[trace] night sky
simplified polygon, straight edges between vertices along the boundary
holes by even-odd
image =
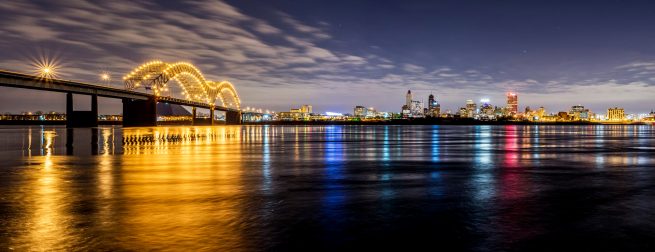
[[[296,1],[185,1],[181,3],[138,1],[96,1],[92,3],[68,0],[54,1],[0,1],[0,68],[19,72],[34,73],[33,59],[42,56],[57,59],[60,78],[99,83],[99,74],[104,71],[111,73],[113,86],[122,87],[121,77],[141,63],[155,59],[171,62],[183,61],[192,62],[211,80],[230,80],[240,93],[243,107],[252,106],[281,111],[304,104],[313,104],[315,112],[351,112],[354,106],[361,105],[398,113],[409,88],[424,101],[432,91],[444,108],[455,111],[469,99],[489,98],[494,105],[504,105],[504,92],[518,92],[520,108],[545,106],[548,112],[567,110],[571,105],[582,104],[601,114],[613,106],[625,107],[628,113],[648,112],[655,107],[652,96],[655,86],[655,1],[462,1]],[[65,111],[64,94],[0,88],[0,113],[42,110]],[[121,113],[120,101],[102,99],[100,113]]]

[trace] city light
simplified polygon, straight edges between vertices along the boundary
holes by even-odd
[[[161,91],[168,91],[167,85],[170,80],[174,80],[184,92],[182,94],[188,99],[196,102],[211,103],[220,98],[220,105],[227,107],[240,108],[240,99],[233,84],[228,81],[215,82],[206,79],[200,70],[193,65],[187,62],[167,63],[158,60],[154,60],[139,66],[123,77],[126,89],[131,90],[137,89],[139,86],[143,86],[147,90],[152,90],[156,95],[160,95]]]
[[[32,61],[32,65],[35,69],[35,74],[41,79],[45,80],[54,79],[58,77],[58,72],[59,66],[56,60],[43,56],[39,58]]]
[[[109,84],[111,81],[111,75],[107,72],[102,72],[99,76],[100,80],[106,84]]]

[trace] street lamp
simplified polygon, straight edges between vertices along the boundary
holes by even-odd
[[[105,83],[105,84],[109,84],[111,81],[111,77],[109,73],[105,72],[101,73],[99,77],[101,78],[99,79]]]
[[[52,65],[40,65],[42,66],[38,66],[38,76],[43,79],[51,79],[56,77],[57,76],[56,67]]]

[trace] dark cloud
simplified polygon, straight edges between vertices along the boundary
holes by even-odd
[[[521,100],[549,105],[570,102],[565,100],[539,98],[548,95],[561,97],[571,95],[577,97],[581,103],[594,103],[606,98],[585,94],[584,87],[602,88],[614,98],[640,100],[640,96],[631,95],[626,92],[645,92],[654,82],[655,64],[643,55],[581,71],[558,70],[553,64],[537,69],[530,63],[532,51],[515,44],[516,56],[506,50],[501,57],[490,51],[481,53],[498,63],[471,58],[457,46],[436,43],[431,51],[419,46],[432,36],[420,37],[427,31],[415,29],[427,25],[419,22],[414,27],[394,17],[388,18],[398,23],[382,30],[369,26],[370,40],[361,48],[357,46],[361,41],[360,35],[350,34],[342,27],[358,25],[342,12],[312,10],[323,15],[320,20],[304,20],[291,8],[270,6],[269,15],[248,11],[247,4],[242,7],[221,1],[193,1],[182,3],[168,3],[145,1],[118,1],[96,2],[70,1],[0,1],[1,67],[23,72],[32,72],[28,59],[36,49],[62,51],[59,60],[67,65],[60,71],[63,78],[97,83],[99,71],[110,71],[116,81],[112,85],[120,86],[120,76],[147,60],[158,59],[171,62],[188,61],[197,65],[209,79],[231,81],[237,86],[245,106],[269,107],[276,110],[285,109],[291,105],[306,103],[320,104],[320,110],[348,110],[355,105],[369,105],[395,111],[402,102],[404,91],[409,88],[436,93],[446,107],[456,109],[465,99],[491,95],[500,101],[505,90],[513,90],[532,100]],[[378,35],[396,31],[397,36],[386,36],[397,44],[374,38]],[[439,33],[445,38],[462,36],[465,32]],[[481,42],[473,52],[490,47]],[[449,48],[458,55],[443,53],[444,48]],[[13,110],[20,110],[21,104],[11,104]],[[411,17],[412,13],[404,13],[399,16]],[[426,14],[410,8],[418,15]],[[448,24],[440,24],[433,27],[443,27]],[[374,11],[369,18],[376,18]],[[488,44],[499,43],[497,39]],[[545,60],[551,58],[541,54]]]

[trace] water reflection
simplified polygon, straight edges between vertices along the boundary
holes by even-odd
[[[338,126],[330,126],[325,128],[325,144],[323,149],[325,166],[325,179],[324,184],[325,192],[325,196],[323,197],[324,205],[323,209],[327,218],[327,225],[331,228],[333,224],[342,220],[342,206],[346,199],[345,191],[342,184],[342,180],[344,179],[344,166],[342,161],[344,157],[342,137],[343,139],[343,128]]]
[[[475,154],[475,160],[478,165],[477,167],[482,168],[490,168],[489,164],[492,162],[491,158],[492,152],[491,154],[492,149],[491,127],[487,125],[483,125],[481,126],[474,126],[475,132],[475,148],[474,146]]]
[[[441,244],[463,246],[462,250],[510,250],[517,247],[528,248],[539,241],[539,237],[556,240],[569,230],[611,236],[614,231],[609,224],[621,223],[623,231],[655,228],[650,221],[640,222],[630,217],[652,207],[653,192],[647,190],[653,177],[655,134],[652,126],[219,126],[215,127],[171,127],[123,129],[119,127],[68,130],[60,127],[6,127],[0,129],[0,160],[3,164],[0,183],[0,246],[17,250],[289,250],[301,248],[311,250],[318,244],[335,250],[346,249],[353,243],[380,249],[384,243],[430,245],[436,240]],[[560,221],[581,218],[590,223],[584,225]],[[427,239],[420,228],[430,228],[435,235]],[[640,248],[640,240],[621,238]],[[542,248],[559,249],[555,244],[541,243]]]

